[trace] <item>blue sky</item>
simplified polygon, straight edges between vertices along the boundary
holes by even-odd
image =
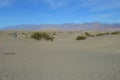
[[[54,24],[71,23],[80,23],[93,22],[98,21],[96,22],[109,23],[119,23],[120,21],[120,0],[0,0],[0,27],[9,26],[9,25],[26,24]]]

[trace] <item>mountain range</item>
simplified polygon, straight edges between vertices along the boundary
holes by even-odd
[[[72,23],[58,24],[41,24],[37,25],[33,24],[28,24],[14,25],[8,26],[0,29],[1,30],[100,30],[115,29],[119,29],[120,31],[120,23],[115,23],[111,24],[96,22],[92,22],[94,23],[88,23],[78,24]]]

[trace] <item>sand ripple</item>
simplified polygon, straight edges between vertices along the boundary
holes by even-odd
[[[49,54],[44,56],[44,58],[39,61],[35,63],[30,62],[23,65],[24,64],[20,63],[17,65],[13,63],[11,63],[8,65],[5,64],[1,65],[0,66],[0,80],[120,80],[120,57],[119,55],[115,55],[111,54],[110,55],[90,54],[77,54],[79,53],[73,54],[69,54],[65,53],[67,54],[59,54],[49,55]],[[37,56],[36,58],[38,58]]]

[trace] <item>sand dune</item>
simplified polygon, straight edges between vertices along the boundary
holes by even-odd
[[[81,41],[76,41],[75,38],[77,35],[82,34],[78,32],[74,32],[70,35],[68,32],[56,33],[58,34],[54,36],[57,38],[53,41],[38,41],[28,38],[23,37],[25,36],[18,37],[20,38],[15,38],[10,35],[7,34],[12,33],[14,33],[11,31],[7,31],[0,33],[0,80],[120,80],[120,35],[108,35],[97,37],[89,38],[85,40]],[[7,54],[7,55],[3,53],[16,53],[14,54]]]

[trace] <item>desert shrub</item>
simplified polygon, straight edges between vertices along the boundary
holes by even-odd
[[[28,34],[27,33],[23,33],[21,34],[25,36],[25,38],[28,38]]]
[[[32,34],[31,37],[32,38],[37,40],[41,40],[41,34],[40,36],[39,32],[36,32]]]
[[[41,32],[36,32],[32,34],[31,37],[32,38],[38,40],[42,40],[43,39],[48,41],[50,41],[48,40],[53,41],[54,37],[48,34],[49,33]]]
[[[22,35],[26,35],[27,37],[27,33],[22,33]]]
[[[52,35],[56,35],[56,32],[53,32]]]
[[[103,36],[103,33],[99,33],[97,34],[95,35],[97,36]]]
[[[95,36],[87,32],[85,32],[85,35],[88,37],[93,37]]]
[[[83,40],[88,39],[84,36],[77,36],[76,40]]]
[[[115,31],[110,33],[113,35],[115,35],[120,34],[120,31]]]
[[[101,36],[111,34],[107,32],[105,33],[99,33],[95,35],[97,36]]]
[[[105,33],[103,34],[106,35],[110,34],[111,33],[107,32]]]

